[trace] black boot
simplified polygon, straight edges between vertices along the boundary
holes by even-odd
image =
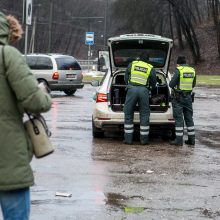
[[[194,146],[195,144],[195,140],[191,140],[189,139],[185,141],[185,144]]]
[[[141,141],[141,143],[140,141],[141,145],[149,145],[149,141]]]
[[[188,140],[185,141],[185,144],[189,145],[193,145],[194,147],[195,143],[195,136],[193,135],[194,136],[190,135],[188,136]]]
[[[129,142],[125,140],[123,140],[123,143],[127,145],[132,145],[134,143],[130,142]]]
[[[171,145],[182,146],[183,146],[183,137],[176,137],[176,139],[170,142]]]
[[[141,145],[148,145],[149,143],[149,137],[145,135],[140,135],[140,141]]]
[[[123,143],[128,145],[132,145],[133,141],[133,133],[126,133],[125,132],[124,137]]]

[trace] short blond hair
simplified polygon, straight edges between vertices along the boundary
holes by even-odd
[[[14,16],[10,15],[6,16],[6,18],[7,22],[8,20],[9,26],[10,37],[9,39],[11,43],[12,41],[12,43],[17,41],[21,39],[23,32],[22,26],[21,26],[19,22]]]

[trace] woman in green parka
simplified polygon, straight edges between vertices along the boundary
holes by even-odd
[[[22,34],[22,28],[16,19],[12,16],[6,16],[0,12],[0,203],[2,210],[4,220],[25,220],[29,219],[30,205],[30,194],[29,187],[34,184],[33,173],[29,164],[33,156],[31,144],[23,125],[23,119],[24,111],[32,113],[39,113],[48,111],[51,106],[51,97],[39,88],[37,81],[31,72],[20,52],[15,47],[7,45],[11,42],[14,42],[20,39]]]

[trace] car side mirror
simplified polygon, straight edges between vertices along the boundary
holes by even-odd
[[[91,83],[92,86],[96,87],[100,86],[100,82],[97,80],[93,81]]]

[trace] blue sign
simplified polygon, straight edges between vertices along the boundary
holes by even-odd
[[[94,32],[86,32],[85,44],[88,45],[93,45],[94,43]]]

